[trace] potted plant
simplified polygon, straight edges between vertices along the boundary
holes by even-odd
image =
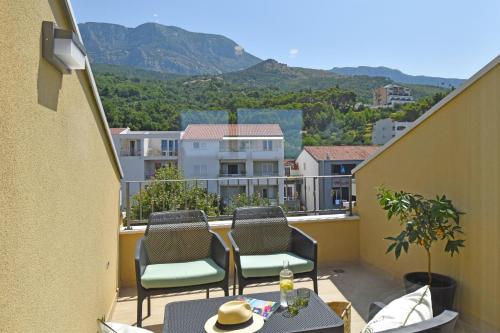
[[[377,196],[380,205],[387,213],[387,218],[397,217],[403,229],[398,236],[384,238],[391,242],[387,249],[386,253],[394,251],[397,260],[403,251],[407,253],[410,245],[413,244],[424,248],[427,256],[427,272],[413,272],[405,274],[404,279],[406,291],[411,292],[424,285],[429,285],[431,291],[434,316],[439,315],[443,311],[452,307],[457,283],[451,277],[431,272],[431,249],[437,241],[447,241],[444,250],[452,256],[459,252],[459,248],[464,246],[465,240],[455,238],[463,233],[462,228],[459,224],[459,218],[462,213],[456,209],[451,201],[444,195],[438,196],[434,199],[427,199],[420,195],[401,191],[397,192],[383,187],[378,187]]]

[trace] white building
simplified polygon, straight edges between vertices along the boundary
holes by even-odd
[[[393,84],[389,84],[385,86],[375,89],[373,93],[373,104],[376,106],[393,106],[397,104],[402,104],[409,103],[413,102],[413,98],[411,92],[409,88]]]
[[[412,122],[402,122],[394,121],[389,118],[379,120],[374,124],[372,132],[372,144],[377,145],[382,145],[384,144],[393,138],[398,136],[405,130],[412,125]]]
[[[283,180],[260,178],[258,177],[279,176],[284,176],[284,138],[280,127],[276,124],[194,124],[188,126],[181,136],[181,146],[180,153],[182,157],[180,166],[186,178],[211,179],[199,183],[207,186],[209,191],[215,193],[220,193],[223,203],[227,205],[232,197],[240,193],[250,195],[257,191],[263,197],[275,202],[283,203],[284,193]],[[235,177],[242,177],[246,179],[235,180]]]
[[[157,169],[170,165],[178,167],[179,163],[179,148],[181,131],[132,131],[128,128],[110,128],[116,150],[124,173],[123,181],[143,181],[151,178]],[[130,195],[135,194],[139,189],[139,184],[134,184],[130,186]]]
[[[302,184],[301,193],[301,199],[304,205],[307,210],[332,210],[340,208],[349,200],[349,177],[326,177],[320,178],[316,176],[350,176],[353,168],[364,160],[379,148],[376,146],[306,146],[295,160],[300,172],[305,177]],[[356,194],[355,179],[352,180],[351,194],[354,200]]]

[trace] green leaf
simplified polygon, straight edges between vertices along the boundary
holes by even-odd
[[[386,254],[392,251],[397,244],[398,243],[393,243],[391,244],[390,244],[386,251]]]

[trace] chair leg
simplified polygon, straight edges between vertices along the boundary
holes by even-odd
[[[317,276],[315,276],[311,279],[313,279],[313,285],[314,291],[317,295],[318,293],[318,285]]]
[[[208,300],[209,296],[209,288],[207,288],[206,291],[206,297]]]
[[[224,294],[225,296],[229,296],[229,285],[227,284],[224,288]]]
[[[148,296],[147,300],[148,310],[148,317],[151,316],[151,296]]]
[[[237,273],[236,270],[236,266],[233,272],[233,295],[236,295],[236,277]]]
[[[143,299],[142,295],[138,294],[137,299],[137,327],[142,327],[142,307]]]
[[[241,281],[238,281],[238,293],[239,295],[243,295],[243,292],[244,286]]]

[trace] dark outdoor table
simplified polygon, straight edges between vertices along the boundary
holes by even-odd
[[[262,329],[257,332],[262,333],[320,332],[322,333],[343,332],[343,320],[336,314],[312,291],[308,307],[301,309],[295,317],[287,317],[283,315],[286,310],[278,309],[265,323]],[[234,299],[238,296],[230,296],[210,299],[174,302],[166,305],[165,312],[163,333],[201,333],[205,332],[204,327],[206,321],[211,317],[216,314],[221,304]],[[279,292],[272,292],[244,295],[253,298],[279,302],[280,296]]]

